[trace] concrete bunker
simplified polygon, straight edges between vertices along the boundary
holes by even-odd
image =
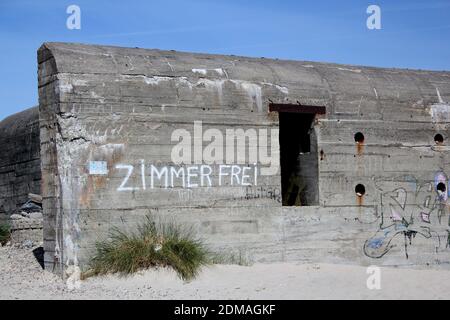
[[[29,193],[36,194],[41,194],[41,176],[40,143],[39,112],[38,107],[34,107],[6,118],[0,122],[0,143],[2,147],[2,151],[0,154],[0,220],[5,220],[27,202]]]
[[[192,226],[213,249],[243,252],[252,262],[289,261],[421,266],[450,264],[448,198],[449,150],[445,139],[436,139],[436,135],[449,136],[450,72],[389,69],[309,62],[291,61],[61,43],[44,43],[38,52],[39,118],[32,128],[21,125],[23,133],[38,130],[40,138],[38,151],[28,140],[23,143],[41,157],[28,160],[41,166],[39,172],[22,177],[12,174],[21,166],[12,158],[7,158],[0,172],[0,186],[9,191],[17,183],[33,187],[37,180],[43,200],[45,267],[64,276],[72,270],[86,266],[97,239],[106,235],[111,227],[132,228],[147,215],[161,215]],[[7,191],[8,206],[26,201]],[[11,150],[17,148],[18,141],[11,135]],[[289,184],[291,175],[303,184]],[[30,111],[37,120],[37,110]]]

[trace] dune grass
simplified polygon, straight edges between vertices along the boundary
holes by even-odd
[[[9,225],[5,224],[0,224],[0,245],[5,245],[10,239],[11,234],[10,233],[10,229]]]
[[[211,256],[211,260],[210,260],[212,264],[237,265],[242,266],[251,266],[252,264],[246,255],[241,251],[234,252],[232,251],[228,251],[226,252],[216,253],[212,253]]]
[[[172,222],[156,222],[153,218],[148,218],[143,224],[139,225],[136,232],[124,232],[116,228],[112,229],[107,240],[96,243],[96,251],[91,261],[89,270],[85,272],[83,278],[95,275],[102,275],[114,273],[118,273],[124,275],[129,275],[138,271],[154,267],[170,267],[174,269],[182,280],[189,280],[195,278],[202,266],[210,264],[212,260],[209,252],[200,240],[196,238],[192,229],[180,226]]]

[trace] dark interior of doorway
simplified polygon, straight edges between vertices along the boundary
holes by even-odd
[[[280,136],[280,154],[281,174],[282,196],[283,206],[309,206],[318,204],[318,164],[317,141],[313,128],[315,114],[311,113],[303,113],[279,112]]]

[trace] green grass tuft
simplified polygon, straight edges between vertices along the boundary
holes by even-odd
[[[84,274],[84,278],[94,275],[103,275],[113,273],[118,273],[124,275],[132,274],[138,271],[154,267],[172,267],[183,280],[189,280],[196,277],[201,267],[210,263],[210,253],[199,239],[197,239],[191,229],[179,226],[174,223],[157,223],[149,217],[146,222],[138,226],[137,231],[133,233],[120,231],[119,229],[115,228],[110,232],[108,240],[97,242],[95,254],[91,260],[90,269]]]
[[[10,234],[10,229],[9,225],[5,224],[0,224],[0,245],[4,245],[10,240],[11,232]]]
[[[211,264],[237,265],[242,266],[251,266],[252,264],[248,258],[242,251],[238,251],[237,253],[235,252],[227,252],[215,253],[211,255],[210,260]]]

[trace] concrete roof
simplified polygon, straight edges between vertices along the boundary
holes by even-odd
[[[4,138],[16,136],[27,129],[27,127],[39,121],[39,112],[38,107],[34,107],[12,115],[6,118],[0,122],[0,137]]]
[[[38,61],[42,62],[53,58],[54,67],[51,68],[53,73],[72,74],[119,75],[149,77],[171,77],[195,82],[202,78],[217,81],[243,81],[263,85],[275,86],[285,93],[282,103],[300,103],[304,105],[326,105],[329,114],[352,115],[363,115],[369,119],[383,119],[381,115],[386,108],[414,108],[412,115],[433,105],[450,101],[450,72],[368,67],[336,64],[258,58],[165,51],[153,49],[123,48],[118,47],[67,43],[44,43],[38,53]],[[40,77],[41,81],[52,81],[50,73],[47,77]]]

